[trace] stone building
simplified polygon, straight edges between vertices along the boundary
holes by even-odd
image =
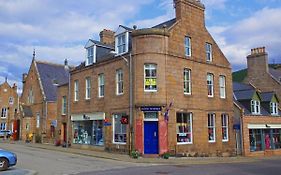
[[[247,69],[240,70],[233,73],[233,81],[238,82],[242,82],[248,84],[250,83],[262,91],[274,91],[277,95],[280,100],[281,96],[281,73],[280,64],[268,64],[268,54],[265,49],[265,47],[261,47],[257,48],[251,49],[251,54],[247,56]]]
[[[235,150],[235,140],[233,127],[233,110],[232,87],[231,66],[210,34],[205,27],[204,5],[198,0],[174,0],[176,17],[170,20],[150,28],[143,29],[131,28],[120,25],[116,32],[108,30],[103,30],[100,35],[100,42],[90,39],[85,46],[87,60],[70,72],[70,112],[72,127],[72,145],[79,147],[100,148],[105,150],[127,152],[135,149],[144,154],[156,155],[168,152],[175,154],[211,156],[231,155]]]
[[[35,53],[28,72],[27,74],[23,74],[23,91],[21,96],[20,101],[21,126],[22,130],[21,134],[22,140],[28,140],[31,135],[32,137],[32,141],[41,142],[46,142],[53,143],[54,141],[57,125],[57,86],[68,82],[68,65],[62,65],[35,60]]]
[[[1,111],[0,122],[0,130],[7,130],[11,131],[12,134],[13,132],[13,137],[14,139],[18,139],[18,135],[20,131],[19,128],[20,130],[18,123],[18,101],[19,101],[17,92],[17,88],[16,84],[13,84],[11,87],[7,81],[7,77],[5,81],[5,82],[0,85],[0,107]]]
[[[234,122],[235,126],[241,126],[239,127],[234,127],[239,131],[236,136],[237,140],[238,152],[246,156],[262,156],[281,155],[281,121],[280,112],[278,108],[279,100],[277,96],[274,92],[267,92],[261,91],[257,89],[250,84],[236,83],[235,81],[233,84],[234,98],[234,112],[235,110],[234,118],[235,118]]]

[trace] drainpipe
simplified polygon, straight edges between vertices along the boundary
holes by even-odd
[[[134,135],[133,118],[133,82],[132,78],[133,80],[132,69],[132,56],[130,52],[129,57],[129,113],[130,119],[129,117],[130,131],[130,141],[129,146],[130,146],[129,150],[129,154],[131,154],[132,150],[133,148],[134,150],[134,138],[133,140]]]
[[[66,148],[70,147],[69,146],[68,139],[69,141],[69,127],[70,123],[69,121],[71,116],[70,113],[70,98],[71,94],[70,91],[70,85],[71,85],[70,81],[71,83],[70,79],[71,81],[70,76],[71,78],[70,74],[70,70],[68,73],[69,78],[68,76],[68,91],[67,104],[68,102],[67,106],[68,110],[67,108],[67,116],[66,114],[67,118],[66,135]]]
[[[244,146],[244,142],[243,127],[243,121],[244,113],[244,109],[241,109],[240,112],[241,117],[240,120],[240,131],[241,139],[240,137],[241,141],[241,151],[242,155],[245,155]]]

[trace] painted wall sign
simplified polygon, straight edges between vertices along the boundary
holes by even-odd
[[[142,106],[141,109],[141,111],[161,111],[161,106]]]

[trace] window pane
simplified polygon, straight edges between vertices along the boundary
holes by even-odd
[[[177,113],[177,142],[180,143],[192,143],[192,114],[190,113]]]
[[[122,114],[115,114],[113,115],[114,119],[113,118],[114,122],[114,142],[125,143],[126,143],[127,138],[126,135],[126,131],[127,125],[121,124],[121,122]]]

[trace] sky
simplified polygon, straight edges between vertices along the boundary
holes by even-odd
[[[0,84],[7,77],[10,84],[17,83],[20,88],[22,87],[21,83],[22,73],[27,72],[31,63],[33,50],[36,49],[36,59],[63,64],[65,58],[72,65],[77,65],[85,60],[85,53],[84,46],[89,38],[99,40],[99,32],[103,29],[110,29],[115,31],[120,24],[130,27],[136,25],[140,28],[150,27],[175,17],[175,12],[173,6],[173,0],[73,0],[0,0]],[[241,69],[246,67],[246,56],[250,53],[250,49],[256,47],[265,46],[268,53],[270,63],[281,63],[281,0],[201,0],[206,7],[205,14],[207,28],[225,55],[232,65],[233,71]]]

